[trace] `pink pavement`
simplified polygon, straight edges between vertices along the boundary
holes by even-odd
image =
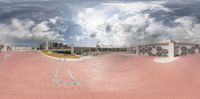
[[[57,79],[59,79],[67,81],[71,81],[70,77],[73,76],[76,81],[80,82],[80,85],[62,84],[58,84],[53,81],[53,77],[55,76],[55,72],[58,65],[60,61],[53,60],[40,54],[37,52],[20,52],[14,51],[12,55],[5,59],[4,58],[5,53],[0,53],[0,99],[199,99],[200,97],[200,71],[199,73],[200,67],[200,55],[196,55],[180,57],[174,62],[162,64],[156,63],[154,61],[155,57],[143,56],[125,56],[115,53],[98,56],[86,60],[74,62],[62,62],[61,64]],[[67,72],[64,70],[67,68]]]

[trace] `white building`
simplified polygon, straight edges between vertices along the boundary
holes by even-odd
[[[32,51],[37,49],[33,47],[32,47],[15,47],[15,50],[22,51]]]
[[[9,45],[5,44],[0,44],[0,52],[5,52],[9,51],[14,50],[14,46]]]
[[[45,41],[47,42],[43,42],[40,46],[41,49],[49,50],[50,49],[62,49],[63,45],[63,43],[56,42],[50,41]]]
[[[163,41],[158,43],[152,44],[140,45],[138,46],[139,52],[138,50],[138,55],[142,55],[155,56],[165,56],[172,57],[186,55],[195,54],[200,53],[200,45],[196,44],[189,43],[185,43],[177,41],[171,40],[165,40],[167,41]]]

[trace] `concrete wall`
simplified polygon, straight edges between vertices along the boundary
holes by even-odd
[[[99,52],[102,53],[115,52],[130,53],[135,53],[136,55],[136,47],[132,48],[99,48]],[[78,54],[87,53],[97,53],[97,48],[95,47],[74,47],[74,53]]]
[[[137,47],[129,47],[131,48],[126,48],[126,51],[123,53],[133,54],[137,54]]]
[[[144,45],[138,46],[139,51],[138,54],[139,55],[155,56],[164,56],[173,57],[178,56],[189,55],[196,54],[200,53],[200,45],[196,44],[184,43],[177,43],[173,41],[169,40],[168,43],[162,43],[154,44]]]
[[[19,50],[28,51],[32,51],[37,49],[30,47],[15,47],[15,50]]]
[[[175,53],[175,56],[180,56],[187,55],[196,54],[200,53],[200,46],[196,44],[182,43],[175,43],[175,51],[174,49]]]
[[[6,45],[1,44],[0,47],[0,52],[5,52],[14,50],[14,46],[7,45],[5,44]]]
[[[98,48],[99,53],[117,52],[124,53],[134,54],[138,55],[155,56],[164,56],[173,57],[177,56],[193,54],[200,53],[200,46],[196,44],[182,43],[178,43],[174,41],[170,40],[168,40],[161,43],[154,44],[140,45],[136,47],[122,48]],[[84,54],[97,53],[97,48],[95,47],[77,47],[69,46],[70,50],[71,50],[71,54]],[[51,47],[56,48],[51,42],[46,42],[47,48],[47,49],[51,49]]]
[[[138,46],[139,50],[138,55],[142,55],[153,56],[168,56],[169,50],[168,51],[169,47],[168,49],[169,46],[168,45],[170,44],[166,43],[161,43],[159,44],[154,44],[144,45]]]
[[[176,42],[172,41],[167,42],[169,43],[168,48],[169,54],[168,52],[168,57],[175,57],[175,51],[174,53],[175,49],[175,43]]]

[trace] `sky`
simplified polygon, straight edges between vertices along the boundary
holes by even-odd
[[[4,43],[13,45],[18,46],[37,46],[43,42],[48,40],[53,41],[62,42],[69,45],[73,44],[76,46],[96,46],[97,41],[100,41],[101,46],[124,47],[130,47],[142,44],[156,43],[160,41],[171,39],[183,42],[187,42],[200,44],[200,0],[95,0],[27,0],[0,0],[0,43]]]

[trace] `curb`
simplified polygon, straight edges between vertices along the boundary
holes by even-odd
[[[65,58],[58,58],[46,55],[47,54],[43,54],[40,50],[39,53],[44,56],[55,60],[64,61],[81,61],[92,58],[92,56],[88,56],[80,57],[79,59]]]

